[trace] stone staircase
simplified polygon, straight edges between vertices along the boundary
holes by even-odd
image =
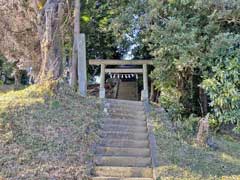
[[[101,140],[96,148],[95,157],[95,166],[92,173],[92,180],[153,180],[153,175],[152,164],[149,144],[147,127],[146,116],[144,111],[144,107],[142,102],[135,101],[117,100],[112,100],[108,99],[110,100],[106,100],[106,107],[108,111],[108,115],[104,120],[101,126],[101,133],[100,131]]]
[[[118,92],[117,99],[128,100],[132,100],[137,101],[138,99],[138,89],[137,82],[133,81],[134,82],[129,81],[131,82],[120,82],[118,89]]]

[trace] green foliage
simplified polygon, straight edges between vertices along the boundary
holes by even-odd
[[[179,138],[182,138],[189,141],[191,144],[192,138],[193,137],[194,137],[197,131],[199,123],[199,120],[202,118],[195,115],[196,114],[192,114],[188,117],[183,118],[174,122],[176,125],[176,127],[175,127],[178,134]]]
[[[108,28],[112,18],[116,17],[119,11],[120,10],[115,7],[121,6],[121,2],[96,1],[90,0],[85,0],[80,3],[82,3],[81,7],[81,32],[86,34],[87,50],[88,59],[93,58],[104,58],[102,59],[109,58],[113,58],[118,56],[117,45],[117,44],[114,37],[113,31],[109,28]]]
[[[195,1],[180,1],[176,0],[176,1],[161,2],[161,5],[157,5],[155,1],[149,2],[152,12],[147,16],[154,22],[149,29],[149,36],[146,35],[145,42],[149,44],[149,48],[152,56],[155,57],[154,69],[151,76],[158,88],[162,92],[161,96],[164,96],[171,102],[172,97],[176,101],[172,101],[170,111],[171,116],[174,116],[173,120],[186,120],[191,121],[191,117],[186,118],[193,113],[201,114],[201,112],[196,112],[197,109],[200,109],[198,101],[198,82],[194,82],[193,76],[201,76],[201,68],[199,64],[204,57],[206,46],[208,38],[206,38],[205,33],[208,32],[210,37],[212,31],[217,32],[218,26],[212,25],[207,28],[212,30],[204,30],[210,20],[205,13],[211,13],[210,10],[204,9],[202,7],[198,8]],[[178,93],[178,97],[172,96],[165,96],[165,95],[170,93],[169,88]],[[160,101],[162,104],[162,97],[160,97]]]
[[[202,84],[202,86],[207,92],[211,100],[210,104],[214,111],[215,116],[219,121],[221,123],[225,122],[226,123],[230,122],[237,125],[239,129],[240,123],[239,117],[240,113],[240,35],[226,33],[224,34],[220,34],[213,39],[211,45],[211,50],[209,53],[209,61],[211,64],[211,69],[205,72],[205,79]]]
[[[169,112],[174,120],[185,119],[193,113],[200,115],[204,114],[200,110],[204,103],[199,92],[201,83],[209,97],[211,102],[209,110],[213,110],[214,120],[226,123],[230,122],[239,124],[237,118],[239,114],[239,55],[234,52],[230,52],[235,43],[240,42],[236,40],[240,27],[240,0],[229,1],[223,0],[217,1],[195,0],[177,0],[159,1],[155,0],[145,1],[134,1],[128,2],[127,7],[121,6],[119,8],[122,12],[111,22],[111,26],[115,35],[122,47],[128,47],[135,43],[137,51],[136,57],[155,57],[154,68],[151,76],[156,86],[161,92],[160,102]]]
[[[182,116],[181,115],[184,110],[183,104],[179,103],[180,94],[177,90],[177,89],[172,88],[164,89],[162,87],[162,93],[160,97],[160,102],[162,106],[163,107],[168,110],[169,115],[171,119],[171,120],[176,121],[180,121],[182,120]]]
[[[89,16],[88,15],[84,15],[81,17],[84,23],[87,23],[91,20]]]
[[[209,119],[209,125],[211,129],[217,129],[218,126],[219,128],[219,123],[217,119],[215,118],[213,117],[215,116],[210,116]]]
[[[156,67],[154,75],[158,77],[162,77],[163,82],[166,82],[166,79],[176,81],[176,77],[178,76],[178,72],[183,71],[189,68],[189,69],[193,70],[196,66],[199,53],[199,44],[195,41],[196,37],[197,30],[193,28],[187,26],[180,20],[173,18],[171,18],[166,25],[160,26],[152,26],[153,33],[152,31],[149,41],[153,43],[150,47],[153,56],[157,57],[157,62],[155,64]],[[175,72],[173,76],[169,76],[169,73],[173,74],[171,73]]]

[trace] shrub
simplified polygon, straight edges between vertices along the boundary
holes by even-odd
[[[213,108],[213,114],[219,123],[229,123],[236,124],[235,130],[240,130],[240,88],[240,36],[238,35],[227,33],[223,33],[225,34],[221,34],[214,39],[211,44],[211,50],[209,53],[209,62],[212,66],[210,72],[209,69],[211,67],[208,67],[208,73],[203,82],[202,86],[208,94],[211,100],[210,106]]]

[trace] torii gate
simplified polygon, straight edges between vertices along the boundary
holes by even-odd
[[[105,74],[108,73],[128,73],[143,74],[143,89],[141,92],[141,100],[144,101],[148,100],[149,95],[148,84],[148,74],[147,65],[152,65],[154,61],[150,60],[115,60],[111,59],[107,60],[95,60],[91,59],[93,60],[89,60],[89,64],[92,65],[99,65],[101,66],[100,83],[100,90],[99,95],[101,99],[104,99],[105,97]],[[109,65],[142,65],[142,68],[129,69],[121,68],[115,69],[111,68],[107,68],[105,67]]]

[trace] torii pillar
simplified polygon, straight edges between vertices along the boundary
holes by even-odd
[[[102,99],[106,98],[105,97],[105,92],[106,94],[105,89],[105,67],[106,65],[105,64],[101,64],[101,69],[100,80],[100,84],[99,97]]]
[[[141,100],[143,101],[147,101],[149,96],[148,87],[148,75],[147,64],[143,64],[143,90],[141,92]]]

